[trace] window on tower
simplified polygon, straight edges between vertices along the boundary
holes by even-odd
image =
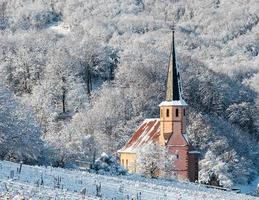
[[[185,117],[185,109],[183,109],[183,114]]]
[[[176,112],[176,117],[180,116],[179,115],[179,111],[177,107]]]
[[[169,109],[167,109],[166,116],[169,117]]]

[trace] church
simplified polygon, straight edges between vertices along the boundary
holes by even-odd
[[[160,118],[149,119],[145,119],[143,123],[139,127],[126,144],[118,151],[120,158],[120,163],[131,173],[138,173],[136,162],[137,151],[146,144],[155,143],[167,147],[168,151],[176,156],[176,160],[172,164],[172,169],[177,178],[181,180],[186,180],[194,182],[198,179],[198,158],[199,152],[194,150],[188,138],[186,131],[186,110],[188,106],[182,97],[182,91],[179,71],[178,70],[176,59],[174,32],[174,29],[172,32],[172,40],[171,49],[169,57],[167,77],[166,94],[165,100],[160,103]]]

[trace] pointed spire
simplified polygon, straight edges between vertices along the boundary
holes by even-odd
[[[170,54],[168,67],[167,82],[166,97],[166,101],[174,101],[181,100],[181,96],[179,80],[180,78],[177,68],[176,61],[175,49],[174,34],[174,27],[173,25],[172,32],[172,41]]]

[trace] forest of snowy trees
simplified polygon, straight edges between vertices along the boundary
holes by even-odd
[[[206,181],[210,172],[216,173],[224,186],[230,186],[236,183],[248,183],[257,175],[259,168],[259,47],[259,8],[257,0],[170,0],[166,1],[154,0],[101,0],[95,1],[83,0],[0,0],[0,7],[0,158],[15,161],[23,161],[30,164],[48,164],[64,167],[78,160],[92,160],[103,152],[111,154],[117,151],[129,138],[144,118],[158,117],[159,113],[158,105],[165,97],[165,88],[166,70],[171,39],[170,27],[174,21],[176,28],[176,43],[177,57],[182,77],[184,97],[189,105],[188,116],[188,133],[196,149],[201,151],[199,179]]]

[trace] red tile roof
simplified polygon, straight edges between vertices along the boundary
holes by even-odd
[[[134,152],[140,147],[145,144],[148,144],[152,142],[158,141],[158,139],[160,131],[160,119],[145,119],[144,121],[123,148],[118,151],[119,152]]]

